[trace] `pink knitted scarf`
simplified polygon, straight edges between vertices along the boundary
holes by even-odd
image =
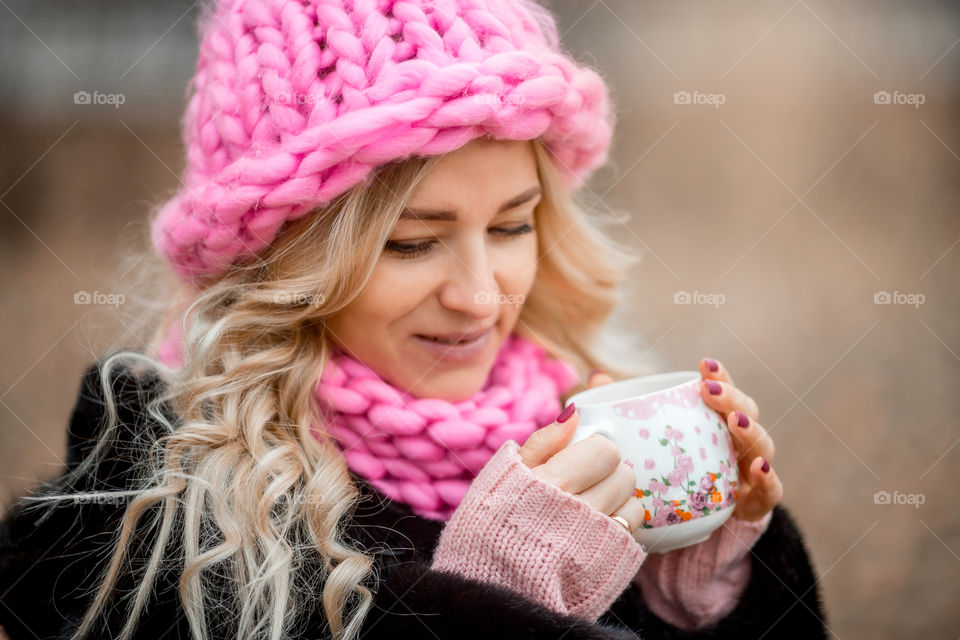
[[[533,431],[554,421],[562,407],[560,399],[578,380],[575,369],[569,362],[549,356],[539,344],[513,333],[502,345],[482,389],[469,399],[455,403],[436,398],[417,398],[391,384],[368,367],[336,348],[316,387],[319,403],[333,415],[326,429],[345,456],[349,468],[393,500],[408,504],[417,514],[430,519],[446,521],[464,497],[474,477],[505,441],[511,439],[522,445]],[[313,434],[320,438],[319,428]]]

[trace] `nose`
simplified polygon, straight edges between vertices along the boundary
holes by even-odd
[[[481,246],[458,255],[453,259],[449,275],[440,291],[440,303],[450,309],[464,312],[479,320],[496,315],[498,303],[499,289],[494,269],[488,256],[486,248]]]

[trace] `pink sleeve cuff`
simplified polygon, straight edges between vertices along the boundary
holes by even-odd
[[[757,521],[748,521],[731,517],[704,542],[662,554],[650,553],[634,580],[640,585],[647,607],[662,620],[681,629],[690,630],[700,629],[713,625],[735,609],[750,579],[751,565],[749,551],[767,528],[772,517],[772,511]]]
[[[647,556],[642,547],[623,526],[571,494],[536,476],[522,461],[516,441],[507,440],[474,478],[466,495],[442,531],[432,561],[433,569],[453,572],[472,579],[506,586],[558,612],[573,614],[595,621],[603,614],[630,583]]]

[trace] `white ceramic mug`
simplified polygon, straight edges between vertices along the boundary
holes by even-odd
[[[622,459],[635,469],[637,494],[645,508],[644,521],[633,535],[648,553],[660,553],[702,542],[731,515],[738,495],[738,469],[733,441],[723,417],[704,403],[700,393],[701,374],[695,371],[678,371],[618,381],[583,391],[569,398],[566,404],[575,403],[579,414],[579,424],[570,444],[597,432],[618,444]]]

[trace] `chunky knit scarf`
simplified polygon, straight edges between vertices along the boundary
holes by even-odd
[[[554,421],[562,406],[559,398],[577,382],[577,372],[569,362],[549,356],[540,345],[514,333],[503,343],[483,387],[471,398],[456,403],[436,398],[417,398],[383,380],[377,373],[337,348],[329,360],[316,390],[319,402],[333,417],[325,427],[345,456],[349,468],[366,479],[390,499],[408,504],[417,514],[430,519],[447,521],[464,496],[473,478],[508,438],[522,444],[533,431]],[[313,434],[320,437],[319,428]]]

